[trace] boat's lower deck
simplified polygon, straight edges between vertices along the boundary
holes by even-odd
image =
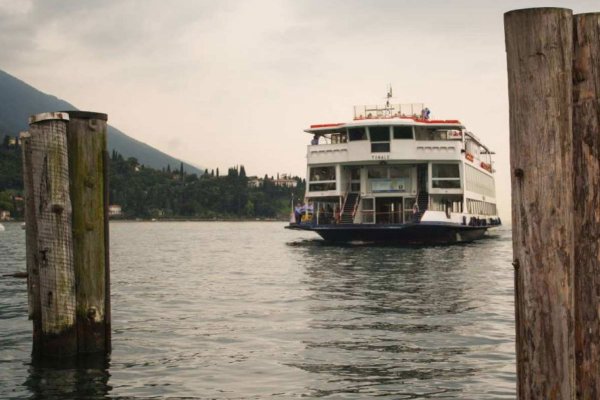
[[[332,242],[352,242],[356,241],[404,244],[448,244],[468,242],[482,238],[489,227],[485,226],[473,226],[443,223],[423,223],[393,224],[337,224],[325,225],[291,224],[285,228],[317,232],[324,240]]]

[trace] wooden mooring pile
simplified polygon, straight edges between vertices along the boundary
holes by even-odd
[[[600,399],[600,26],[600,13],[573,15],[571,10],[559,8],[539,8],[512,11],[504,14],[510,110],[510,147],[512,178],[512,217],[516,304],[518,394],[520,399]]]
[[[75,111],[37,114],[29,118],[29,131],[21,134],[23,154],[23,171],[25,191],[26,235],[29,315],[33,322],[33,353],[38,356],[63,358],[90,353],[109,354],[111,333],[108,222],[108,192],[106,114]]]

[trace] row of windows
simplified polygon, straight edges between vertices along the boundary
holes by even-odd
[[[390,140],[410,140],[414,139],[419,140],[446,140],[459,139],[463,136],[460,128],[449,126],[437,126],[435,127],[419,126],[397,125],[395,126],[385,126],[353,127],[341,130],[331,134],[330,139],[330,143],[344,143],[348,140],[353,141],[364,141],[369,140],[371,143],[371,152],[377,153],[384,152],[390,152]]]
[[[491,197],[495,198],[495,190],[494,179],[490,176],[465,163],[466,185],[466,189],[472,192]]]
[[[437,126],[433,127],[423,126],[410,126],[398,125],[396,126],[381,126],[359,127],[348,128],[347,131],[350,141],[369,140],[372,142],[389,142],[390,138],[395,139],[437,140],[448,140],[461,139],[462,132],[460,127],[452,126]],[[340,134],[343,135],[343,130]]]
[[[351,141],[366,140],[370,137],[371,142],[390,142],[390,132],[392,135],[393,139],[413,139],[413,126],[372,126],[368,128],[369,134],[367,136],[367,127],[358,127],[348,128],[348,136]]]
[[[459,164],[453,163],[432,163],[432,187],[439,189],[451,189],[460,188],[461,184]],[[311,167],[309,173],[310,191],[335,190],[336,170],[335,166],[322,166],[320,167]],[[389,179],[406,178],[405,184],[410,185],[411,172],[415,167],[411,165],[390,165],[388,166],[369,166],[367,170],[367,175],[369,179]],[[360,180],[360,170],[356,167],[352,172],[352,180]]]
[[[377,179],[386,178],[393,178],[410,177],[411,170],[415,167],[409,165],[393,165],[389,166],[369,166],[367,170],[368,178],[373,178]],[[309,181],[313,182],[324,181],[336,181],[336,168],[333,166],[322,166],[318,167],[310,167]],[[351,171],[351,179],[356,180],[360,179],[360,168],[353,168]]]
[[[369,179],[399,178],[410,177],[410,174],[413,167],[408,165],[394,165],[390,166],[369,166],[367,170],[367,174]]]
[[[467,209],[468,213],[472,214],[481,215],[490,215],[494,216],[497,215],[496,204],[491,203],[477,200],[467,199]]]
[[[398,140],[410,140],[415,139],[419,141],[430,140],[453,140],[462,138],[462,131],[460,127],[452,126],[434,126],[436,127],[423,126],[395,125],[397,126],[385,126],[353,127],[336,131],[321,136],[325,138],[325,143],[345,143],[348,141],[364,141],[369,140],[371,143],[371,152],[377,153],[386,152],[390,152],[390,143],[391,139]],[[318,144],[318,139],[313,144]]]
[[[367,140],[367,136],[371,142],[371,152],[375,153],[390,152],[390,135],[395,139],[413,139],[413,131],[412,126],[373,126],[368,128],[368,136],[366,127],[348,128],[348,134],[350,141]]]
[[[438,126],[434,127],[420,126],[414,126],[416,140],[422,141],[429,140],[427,141],[444,140],[460,140],[462,137],[462,132],[460,128],[456,127],[442,127]]]
[[[336,190],[336,182],[324,182],[322,183],[310,183],[309,186],[309,191],[325,191]]]

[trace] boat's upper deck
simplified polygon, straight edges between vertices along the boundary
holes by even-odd
[[[318,165],[335,163],[348,164],[369,164],[387,161],[411,162],[416,161],[465,160],[488,172],[492,172],[491,151],[457,119],[431,119],[429,109],[422,104],[388,104],[381,106],[354,106],[354,120],[346,122],[314,124],[304,131],[313,135],[307,156],[309,165]]]
[[[408,125],[436,127],[434,126],[452,127],[458,129],[465,129],[459,120],[454,119],[442,120],[434,120],[429,118],[429,109],[421,103],[412,103],[408,104],[388,104],[384,106],[354,106],[354,117],[353,121],[338,123],[328,123],[311,125],[305,132],[321,135],[338,132],[344,128],[360,126],[393,125]]]
[[[347,128],[357,127],[378,126],[419,126],[436,128],[443,127],[450,127],[454,129],[463,129],[465,128],[459,120],[429,120],[418,117],[391,117],[387,118],[371,118],[357,119],[352,121],[339,123],[324,123],[311,125],[310,128],[304,130],[305,132],[322,136],[329,134],[341,133]]]

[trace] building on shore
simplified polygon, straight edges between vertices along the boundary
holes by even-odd
[[[288,174],[278,174],[276,179],[273,180],[274,185],[277,186],[284,187],[293,188],[297,187],[297,180],[293,178]]]
[[[247,184],[249,188],[258,188],[263,186],[263,180],[264,179],[253,176],[248,178],[248,182]]]
[[[265,178],[261,178],[254,176],[248,177],[248,188],[258,188],[263,186],[266,178],[270,182],[275,186],[293,188],[297,187],[297,180],[288,174],[281,174],[277,173],[276,177],[271,177],[265,176]]]
[[[117,218],[122,216],[122,209],[120,205],[109,205],[109,209],[108,213],[110,218]]]

